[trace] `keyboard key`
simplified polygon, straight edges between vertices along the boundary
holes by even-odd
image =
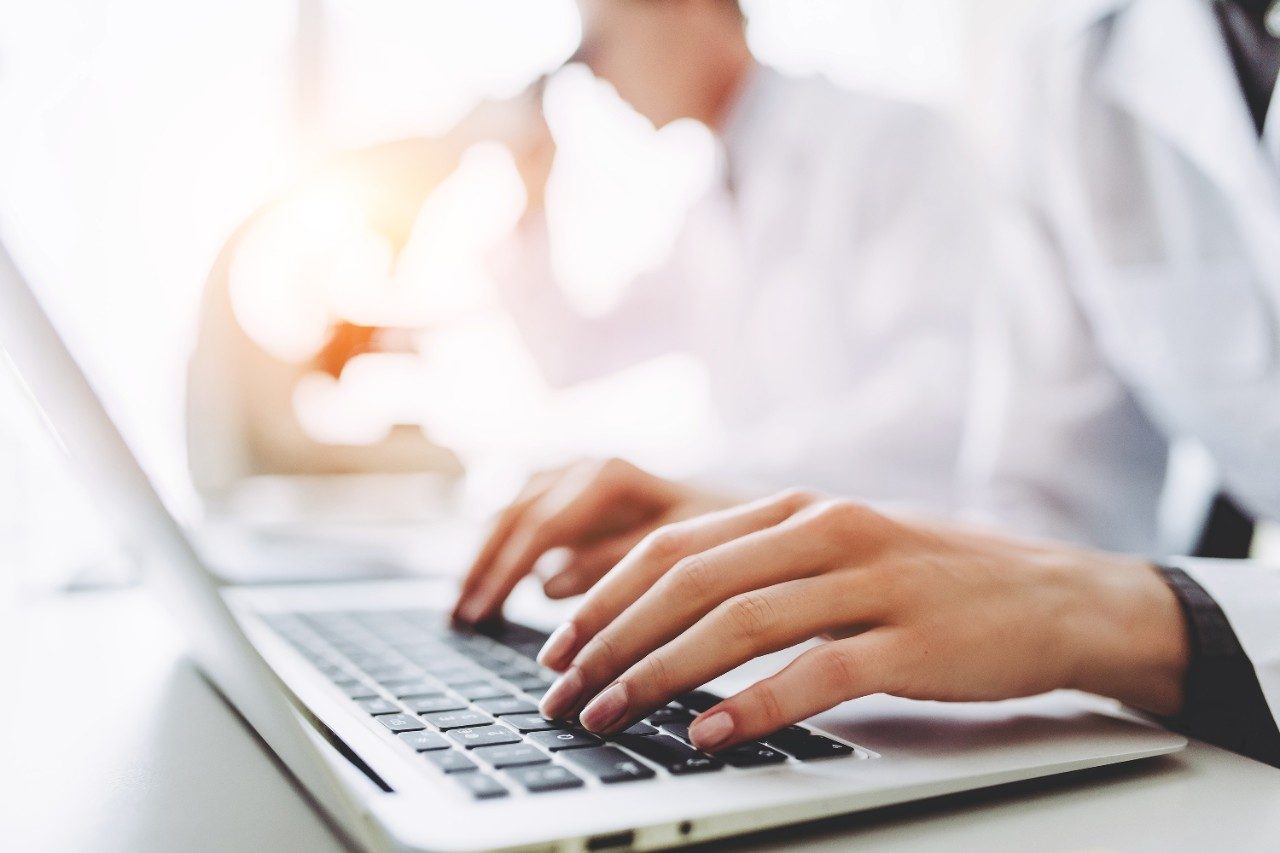
[[[565,753],[564,758],[590,775],[607,784],[651,778],[655,776],[654,771],[621,750],[610,746],[573,750]]]
[[[513,623],[503,623],[492,628],[486,628],[486,632],[498,643],[516,652],[526,658],[534,658],[548,639],[548,635],[537,630]]]
[[[376,698],[380,695],[376,690],[362,683],[357,682],[340,685],[342,689],[350,699],[358,700]]]
[[[517,733],[507,727],[499,725],[490,725],[478,727],[454,729],[448,733],[448,737],[456,743],[470,749],[485,746],[518,743],[522,740]]]
[[[493,722],[492,718],[479,712],[466,710],[424,714],[423,719],[435,727],[442,730],[482,726]]]
[[[380,683],[389,683],[395,681],[406,681],[421,677],[422,673],[417,667],[399,664],[382,666],[362,667],[367,675]]]
[[[399,734],[399,738],[412,748],[419,752],[425,752],[450,748],[450,743],[439,733],[424,731],[410,731]]]
[[[561,722],[548,720],[536,714],[528,714],[526,715],[509,715],[502,718],[503,723],[512,726],[522,733],[566,729],[567,725]]]
[[[637,722],[622,732],[622,734],[645,736],[657,734],[659,730],[643,722]]]
[[[526,693],[543,692],[550,688],[552,682],[549,680],[538,675],[524,675],[508,679],[511,683]]]
[[[549,755],[528,743],[517,743],[505,745],[480,747],[471,753],[497,769],[546,763],[550,761]]]
[[[425,753],[424,757],[438,769],[445,773],[462,773],[478,769],[478,765],[458,749],[450,749],[446,751],[433,751]]]
[[[482,773],[462,773],[449,777],[454,779],[477,799],[490,799],[508,796],[508,790],[496,780]]]
[[[518,679],[525,678],[532,674],[525,667],[506,662],[502,662],[489,668],[491,673],[495,676],[504,680]]]
[[[723,701],[721,697],[706,691],[697,690],[682,695],[676,698],[675,702],[689,711],[700,713],[707,710]]]
[[[442,695],[420,696],[407,697],[402,701],[414,712],[420,714],[430,714],[448,711],[457,711],[464,710],[468,704],[463,700]]]
[[[762,738],[769,746],[789,754],[800,760],[809,760],[825,758],[849,756],[854,752],[852,748],[829,738],[805,731],[801,733],[784,730]]]
[[[554,752],[563,750],[598,746],[602,744],[601,739],[587,732],[574,729],[534,732],[527,736],[529,741],[544,747]]]
[[[430,675],[443,681],[451,679],[459,683],[464,683],[476,680],[486,675],[483,671],[479,670],[464,659],[430,662],[421,664]]]
[[[442,695],[443,691],[439,685],[423,679],[401,679],[382,682],[384,687],[399,699],[412,696]]]
[[[814,734],[812,731],[799,725],[790,725],[773,733],[772,737],[801,737]],[[761,740],[767,740],[769,737],[762,737]]]
[[[358,704],[365,712],[373,715],[392,714],[400,711],[399,706],[389,700],[379,697],[371,699],[360,700]]]
[[[787,756],[762,744],[750,742],[716,754],[716,757],[733,766],[738,768],[761,766],[783,763],[787,762]]]
[[[662,732],[677,738],[687,743],[691,743],[689,736],[689,732],[690,724],[683,722],[672,722],[661,725]]]
[[[502,716],[516,714],[536,714],[538,709],[534,704],[524,699],[510,696],[505,697],[477,700],[474,705],[482,710],[494,716]]]
[[[665,707],[657,710],[646,719],[646,722],[654,726],[661,726],[666,723],[688,723],[692,721],[693,715],[682,709],[670,707]]]
[[[478,668],[471,668],[464,671],[460,671],[453,674],[436,675],[436,677],[444,684],[450,687],[471,684],[487,676],[487,672]]]
[[[583,786],[583,780],[564,767],[549,764],[546,765],[511,769],[508,774],[527,790],[535,793],[575,788]]]
[[[466,684],[451,685],[452,690],[463,697],[471,701],[498,698],[511,698],[508,690],[491,682],[471,682]]]
[[[720,760],[706,755],[667,735],[643,736],[629,736],[621,735],[616,738],[616,742],[661,766],[674,775],[680,775],[719,770],[724,766]]]
[[[426,728],[417,718],[408,714],[398,713],[377,716],[373,718],[394,732],[418,731]]]

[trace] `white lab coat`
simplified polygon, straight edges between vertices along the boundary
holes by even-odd
[[[589,379],[670,351],[692,352],[708,369],[714,408],[731,439],[710,473],[759,489],[804,485],[871,499],[947,510],[955,501],[957,457],[969,384],[972,305],[987,259],[980,235],[985,216],[973,160],[947,121],[921,107],[840,89],[819,78],[794,79],[760,67],[740,98],[722,136],[727,177],[690,211],[669,260],[631,283],[619,305],[604,317],[586,319],[571,307],[553,278],[545,223],[535,219],[498,253],[494,277],[534,356],[550,380],[559,384]]]
[[[1272,106],[1265,144],[1259,145],[1209,0],[1094,0],[1062,6],[1023,70],[1027,96],[1018,140],[1019,184],[1041,242],[1017,244],[1024,258],[1036,252],[1039,271],[1010,279],[1003,306],[1012,318],[1002,439],[992,447],[987,496],[1000,515],[1018,515],[1033,529],[1120,547],[1148,542],[1166,442],[1188,436],[1205,446],[1219,468],[1225,489],[1261,518],[1280,519],[1280,108]],[[1280,567],[1255,561],[1210,561],[1175,559],[1219,602],[1253,662],[1272,710],[1280,718]]]

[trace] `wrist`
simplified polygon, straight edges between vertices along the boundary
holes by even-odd
[[[1185,676],[1190,656],[1190,645],[1185,621],[1177,599],[1154,565],[1138,559],[1099,554],[1084,554],[1072,574],[1075,607],[1066,608],[1064,628],[1067,647],[1075,650],[1070,687],[1114,698],[1139,709],[1161,715],[1175,715],[1182,707]]]

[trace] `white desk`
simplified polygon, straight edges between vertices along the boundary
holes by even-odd
[[[314,851],[341,850],[339,843],[253,736],[183,657],[179,636],[148,597],[137,591],[83,594],[28,606],[20,615],[18,672],[6,691],[8,745],[0,765],[10,791],[3,795],[0,848],[17,851]],[[983,792],[744,839],[742,849],[841,850],[856,846],[891,851],[953,850],[1020,851],[1117,850],[1274,850],[1280,848],[1280,771],[1200,743],[1178,756],[992,792]],[[75,637],[96,637],[88,648]]]

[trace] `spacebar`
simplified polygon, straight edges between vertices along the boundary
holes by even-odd
[[[649,736],[641,735],[620,735],[613,739],[617,744],[633,751],[676,775],[720,770],[725,765],[720,760],[706,755],[672,737],[664,735]]]

